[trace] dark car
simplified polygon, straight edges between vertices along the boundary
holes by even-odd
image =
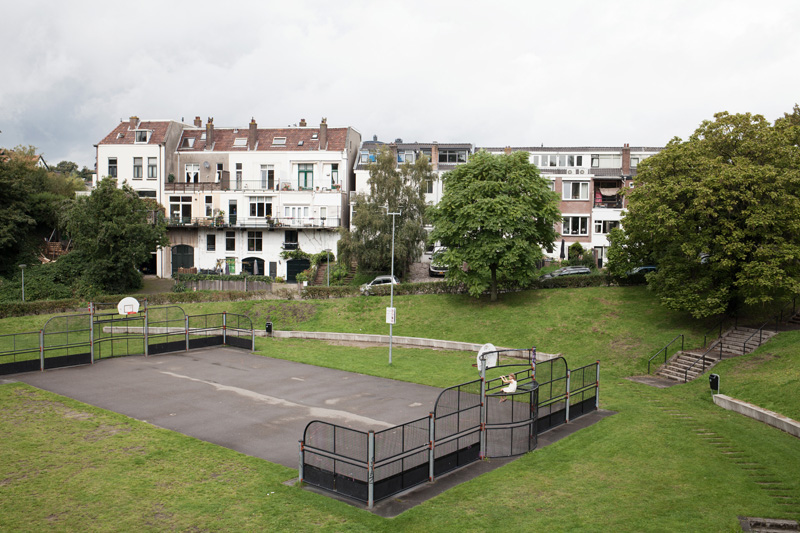
[[[638,275],[642,275],[646,274],[650,272],[655,272],[658,270],[656,266],[648,265],[650,266],[643,266],[637,267],[627,272],[626,276]]]

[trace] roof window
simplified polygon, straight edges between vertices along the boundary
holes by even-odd
[[[233,147],[246,147],[247,145],[247,138],[235,138],[233,145]]]
[[[188,149],[194,148],[193,147],[195,142],[195,138],[186,137],[188,138],[184,138],[182,143],[181,148]]]
[[[286,145],[286,137],[274,137],[272,143],[274,145]]]

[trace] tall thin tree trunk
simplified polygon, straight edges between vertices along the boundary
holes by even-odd
[[[490,301],[494,302],[497,301],[497,278],[496,274],[497,266],[498,265],[494,264],[490,265],[491,275]]]

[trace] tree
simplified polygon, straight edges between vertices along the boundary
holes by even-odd
[[[339,255],[346,263],[355,258],[361,268],[374,271],[389,271],[391,264],[392,232],[392,218],[387,212],[402,213],[395,217],[394,245],[395,271],[402,277],[413,262],[420,258],[426,234],[423,220],[425,209],[424,186],[427,180],[435,179],[429,159],[423,155],[412,163],[406,162],[398,167],[394,153],[384,146],[368,167],[370,175],[369,181],[370,193],[356,195],[352,223],[355,228],[351,231],[343,230],[339,245]]]
[[[17,270],[15,259],[21,248],[29,231],[35,226],[36,221],[29,213],[29,199],[35,190],[33,185],[35,176],[46,173],[44,169],[37,168],[28,157],[21,155],[16,152],[11,152],[0,157],[0,255],[3,259],[0,263],[0,271],[7,273]]]
[[[489,289],[492,301],[497,301],[497,286],[508,285],[524,286],[532,281],[538,271],[537,264],[543,257],[542,248],[552,252],[557,235],[553,226],[560,218],[558,196],[550,190],[547,180],[541,177],[536,166],[530,163],[526,152],[497,155],[479,151],[466,163],[445,174],[443,178],[445,187],[443,197],[438,206],[430,208],[429,215],[434,227],[432,237],[447,247],[443,260],[448,266],[448,283],[465,283],[471,295],[478,296]]]
[[[78,169],[78,165],[74,162],[63,160],[55,166],[54,170],[62,174],[69,175],[73,173],[76,173]]]
[[[66,231],[73,240],[75,248],[86,258],[86,279],[107,293],[118,293],[141,286],[141,275],[137,269],[158,246],[169,245],[164,218],[146,201],[140,198],[128,184],[119,189],[114,178],[104,178],[91,195],[77,198],[65,216]]]
[[[780,118],[773,126],[760,115],[717,113],[714,121],[704,121],[688,140],[673,139],[662,152],[640,163],[634,189],[629,191],[629,209],[623,220],[624,231],[612,235],[609,263],[618,273],[629,266],[657,264],[659,271],[648,275],[649,285],[668,308],[687,311],[699,318],[736,310],[738,306],[769,302],[784,295],[800,293],[800,149],[798,145],[798,110],[795,106],[794,114]]]

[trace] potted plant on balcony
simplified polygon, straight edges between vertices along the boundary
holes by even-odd
[[[216,211],[215,209],[214,221],[214,225],[216,226],[220,226],[224,225],[224,220],[225,214],[224,210],[218,209]]]

